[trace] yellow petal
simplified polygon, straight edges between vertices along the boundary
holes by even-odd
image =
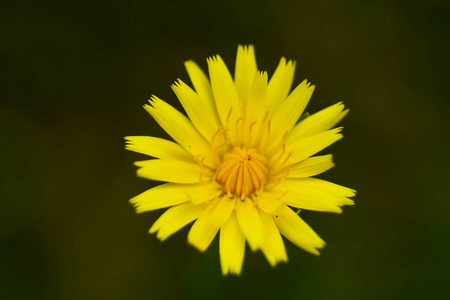
[[[319,211],[341,213],[342,211],[341,206],[346,205],[353,205],[354,202],[342,195],[335,193],[331,190],[322,189],[309,182],[303,182],[303,179],[288,179],[283,182],[283,186],[287,188],[289,192],[282,198],[283,202],[290,206],[305,209]],[[313,178],[308,178],[307,180]]]
[[[332,154],[327,155],[311,157],[300,162],[301,163],[294,164],[291,168],[289,172],[288,178],[304,178],[314,176],[324,172],[328,170],[334,166],[332,159]]]
[[[286,64],[286,60],[283,56],[278,66],[270,80],[268,85],[267,94],[268,110],[272,112],[285,100],[288,95],[293,81],[296,62],[290,61]]]
[[[153,180],[170,182],[177,183],[195,183],[202,182],[203,176],[207,176],[198,164],[175,160],[151,159],[153,160],[139,161],[135,162],[136,167],[137,166],[141,168],[137,170],[137,176]]]
[[[245,107],[252,83],[254,78],[257,71],[257,67],[253,45],[246,46],[238,45],[237,55],[235,69],[235,75],[234,79],[237,91],[242,101],[243,107]]]
[[[217,130],[219,128],[219,124],[218,119],[214,119],[215,112],[215,108],[211,108],[206,105],[205,101],[195,93],[192,89],[179,79],[179,80],[172,85],[172,88],[175,93],[183,106],[187,114],[194,125],[203,136],[205,139],[209,140]]]
[[[208,183],[186,184],[166,183],[150,189],[129,200],[136,208],[136,212],[140,213],[176,205],[189,201],[194,204],[200,204],[216,198],[222,192],[212,184]]]
[[[125,136],[126,142],[126,149],[132,151],[151,156],[156,158],[169,159],[181,160],[186,161],[194,161],[192,155],[183,148],[178,144],[167,140],[155,137],[145,136]]]
[[[150,229],[148,233],[154,233],[158,230],[157,237],[162,241],[163,241],[182,228],[199,217],[206,209],[208,205],[204,203],[199,205],[195,205],[191,203],[185,203],[170,208],[163,214],[160,217],[153,225]]]
[[[279,230],[276,225],[271,215],[259,210],[259,214],[263,225],[264,239],[262,247],[261,246],[262,251],[271,265],[274,266],[279,262],[285,262],[288,260],[286,250],[281,236]]]
[[[207,110],[213,112],[213,118],[219,123],[212,90],[209,80],[202,70],[198,66],[195,62],[190,60],[185,62],[185,66],[191,81],[195,89],[200,98],[204,101],[205,106]]]
[[[230,216],[235,206],[236,200],[235,198],[230,198],[226,196],[223,196],[217,203],[212,213],[212,217],[211,218],[213,222],[217,225],[221,226]]]
[[[241,272],[244,259],[245,249],[245,239],[243,234],[240,228],[237,220],[236,213],[233,211],[229,219],[222,226],[220,230],[220,244],[219,248],[222,273],[224,275],[230,274],[234,274],[239,275]]]
[[[237,218],[241,229],[244,235],[247,240],[252,251],[255,251],[261,247],[263,243],[263,229],[261,220],[256,208],[253,204],[251,200],[246,199],[243,201],[238,201],[236,210],[237,214]]]
[[[188,243],[196,247],[199,251],[203,252],[207,249],[217,233],[221,225],[217,225],[212,219],[212,213],[215,207],[215,206],[210,204],[204,212],[197,220],[192,227],[188,234]]]
[[[289,240],[296,245],[304,250],[316,255],[319,255],[318,249],[322,248],[325,244],[325,243],[303,220],[294,212],[288,206],[283,206],[273,217],[273,218],[279,229],[282,235],[283,235]]]
[[[248,100],[246,106],[245,105],[247,115],[249,120],[248,124],[250,125],[252,122],[257,121],[261,122],[263,118],[266,111],[267,86],[268,77],[267,72],[257,72],[254,77],[252,83],[249,93]]]
[[[344,105],[340,102],[328,107],[310,116],[303,120],[294,127],[292,131],[288,136],[287,141],[293,141],[305,138],[322,132],[330,129],[336,125],[348,112],[348,110],[343,111]]]
[[[150,189],[136,196],[129,200],[136,208],[136,211],[139,213],[147,211],[154,210],[171,206],[177,205],[182,203],[190,201],[186,194],[181,191],[180,184],[166,183],[168,184],[163,184]]]
[[[277,187],[271,190],[265,191],[264,192],[259,194],[256,199],[257,203],[257,205],[261,210],[270,215],[279,210],[284,203],[281,199],[285,195],[287,191],[286,188],[281,185],[277,185]]]
[[[194,156],[201,155],[205,156],[211,152],[210,144],[205,140],[193,125],[191,121],[171,106],[155,96],[154,95],[150,101],[151,105],[144,105],[144,107],[167,133],[186,150]],[[205,161],[212,164],[212,157],[206,156]]]
[[[348,197],[352,197],[356,195],[356,191],[350,188],[346,187],[327,181],[315,178],[304,178],[300,179],[294,180],[303,186],[307,186],[316,188],[324,190],[336,195],[337,196]]]
[[[283,103],[276,111],[272,119],[272,136],[275,137],[282,136],[285,132],[289,132],[296,123],[302,114],[309,101],[311,97],[315,87],[313,86],[309,87],[310,83],[307,83],[307,80],[304,80],[301,84],[294,89],[294,90]]]
[[[194,204],[198,204],[213,200],[219,196],[222,192],[222,190],[218,188],[215,184],[207,183],[201,183],[192,185],[192,187],[187,187],[183,188],[181,192],[188,196],[190,202]],[[185,186],[191,186],[190,184]]]
[[[211,84],[217,109],[221,123],[224,128],[229,128],[228,134],[229,134],[231,141],[234,141],[235,133],[235,125],[238,118],[241,117],[241,103],[239,98],[232,78],[226,66],[221,57],[217,55],[217,56],[207,59],[211,81]]]
[[[342,134],[338,133],[342,130],[342,127],[327,131],[299,140],[293,141],[287,144],[286,148],[288,153],[293,152],[288,162],[292,164],[299,162],[313,155],[327,147],[342,138]]]

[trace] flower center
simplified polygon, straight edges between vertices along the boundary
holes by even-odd
[[[238,196],[242,199],[258,190],[261,190],[264,186],[267,170],[265,157],[260,154],[254,149],[247,150],[244,148],[236,148],[224,155],[220,164],[218,167],[214,176],[214,180],[222,185],[226,191],[229,197]]]

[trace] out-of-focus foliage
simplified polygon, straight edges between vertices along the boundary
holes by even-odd
[[[252,2],[170,1],[76,2],[3,1],[0,7],[0,63],[1,67],[0,128],[1,145],[0,216],[0,299],[159,299],[163,298],[262,299],[285,298],[318,299],[438,299],[444,296],[449,250],[446,238],[450,229],[448,172],[450,145],[448,141],[448,58],[449,48],[448,1],[295,1]],[[330,149],[338,166],[321,177],[357,189],[356,206],[344,208],[344,216],[301,212],[302,216],[328,242],[320,257],[310,255],[287,243],[290,263],[272,269],[260,253],[247,252],[242,277],[221,277],[217,239],[205,255],[186,245],[186,228],[162,244],[146,231],[162,212],[158,211],[136,216],[128,199],[156,184],[146,180],[137,180],[132,162],[142,157],[123,150],[125,135],[166,136],[141,106],[152,93],[181,109],[169,85],[178,77],[189,83],[182,62],[191,58],[206,69],[205,57],[220,53],[232,70],[237,44],[255,44],[259,69],[272,73],[282,55],[297,61],[295,85],[307,78],[317,86],[307,111],[311,113],[342,100],[351,112],[343,121],[345,138]]]

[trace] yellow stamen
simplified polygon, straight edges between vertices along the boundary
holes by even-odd
[[[202,177],[203,177],[204,170],[205,168],[204,163],[204,159],[206,158],[202,157],[204,156],[198,155],[193,159],[199,164],[201,171],[199,176],[199,180],[202,184],[204,182]]]
[[[266,156],[271,157],[279,148],[279,147],[283,145],[284,147],[284,142],[288,134],[288,131],[286,131],[279,142],[274,146],[273,146],[271,150],[266,153]]]
[[[236,147],[231,152],[224,155],[221,163],[218,167],[213,177],[214,180],[221,184],[229,197],[237,196],[243,199],[261,189],[264,185],[266,178],[267,169],[266,164],[266,159],[254,149],[248,150]]]

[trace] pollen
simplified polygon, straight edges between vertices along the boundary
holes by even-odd
[[[256,149],[248,149],[235,147],[232,151],[224,155],[221,162],[217,168],[213,179],[218,183],[221,184],[224,190],[228,195],[230,197],[236,196],[243,200],[248,196],[253,194],[259,190],[263,189],[265,183],[267,170],[265,157],[258,153]]]

